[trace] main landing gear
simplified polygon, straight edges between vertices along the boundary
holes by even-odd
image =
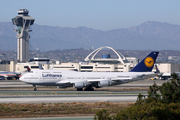
[[[90,87],[86,88],[85,87],[84,91],[94,91],[94,88]]]
[[[77,88],[77,91],[83,91],[83,88]]]
[[[33,85],[34,89],[34,91],[37,91],[36,85]]]
[[[84,90],[85,91],[94,91],[94,88],[93,87],[89,85],[90,86],[86,86]],[[77,88],[77,91],[83,91],[83,88]]]

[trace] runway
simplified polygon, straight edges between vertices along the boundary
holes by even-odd
[[[130,102],[135,102],[137,99],[137,95],[72,95],[74,96],[69,95],[67,96],[6,96],[0,97],[0,103],[64,103],[81,102],[87,102],[91,103],[98,102]]]
[[[13,80],[9,81],[0,81],[0,103],[56,103],[77,102],[88,102],[92,103],[97,102],[108,102],[106,101],[113,102],[135,102],[139,93],[144,94],[142,95],[147,95],[147,90],[143,90],[139,89],[135,90],[131,88],[137,87],[135,88],[142,88],[146,87],[147,88],[155,82],[153,81],[147,80],[139,81],[135,81],[130,83],[118,85],[119,86],[114,86],[106,87],[98,89],[95,89],[95,91],[76,91],[76,90],[72,88],[68,89],[58,89],[55,87],[50,88],[46,86],[45,87],[39,86],[38,87],[38,91],[34,91],[32,90],[32,86],[24,83],[17,80]],[[165,81],[157,80],[159,81],[155,81],[157,85],[162,85]]]
[[[133,81],[133,82],[122,84],[114,86],[110,86],[106,88],[113,88],[116,87],[114,88],[118,87],[116,88],[121,87],[149,87],[149,86],[154,84],[155,81],[157,85],[161,85],[165,82],[167,81],[161,80],[154,80],[156,81],[146,79],[146,80]],[[3,88],[27,88],[32,87],[32,85],[24,83],[18,80],[0,80],[0,89]],[[45,86],[38,86],[41,87],[47,87]],[[103,87],[105,88],[107,87]]]
[[[144,94],[142,95],[147,95],[147,91],[105,91],[60,91],[56,90],[52,91],[46,90],[33,91],[29,90],[0,90],[0,103],[42,103],[63,103],[82,102],[87,102],[91,103],[98,102],[135,102],[139,93]]]

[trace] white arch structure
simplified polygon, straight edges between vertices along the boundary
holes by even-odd
[[[120,63],[124,64],[124,61],[122,61],[127,59],[119,52],[119,55],[118,52],[116,50],[108,46],[104,46],[99,48],[98,48],[89,54],[84,60],[87,61],[96,60],[94,58],[97,54],[98,52],[105,48],[111,49],[118,57],[119,58],[115,60],[122,62]],[[92,59],[88,58],[93,54],[94,52],[94,55],[90,58]]]

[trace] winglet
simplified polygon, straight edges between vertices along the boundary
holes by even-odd
[[[153,52],[152,52],[148,55],[138,64],[129,72],[151,72],[153,68],[154,64],[156,61],[157,55],[158,57],[159,52],[155,52],[157,51]]]

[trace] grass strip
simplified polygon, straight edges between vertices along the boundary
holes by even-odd
[[[18,104],[12,103],[6,104],[4,103],[0,104],[0,118],[19,118],[38,117],[49,117],[68,116],[81,116],[85,115],[86,116],[91,115],[91,116],[95,114],[98,110],[102,109],[106,109],[109,113],[114,114],[118,111],[124,109],[125,109],[133,104],[133,103],[124,102],[116,103],[104,102],[94,103],[90,103],[75,102],[71,103],[50,103],[32,104]]]

